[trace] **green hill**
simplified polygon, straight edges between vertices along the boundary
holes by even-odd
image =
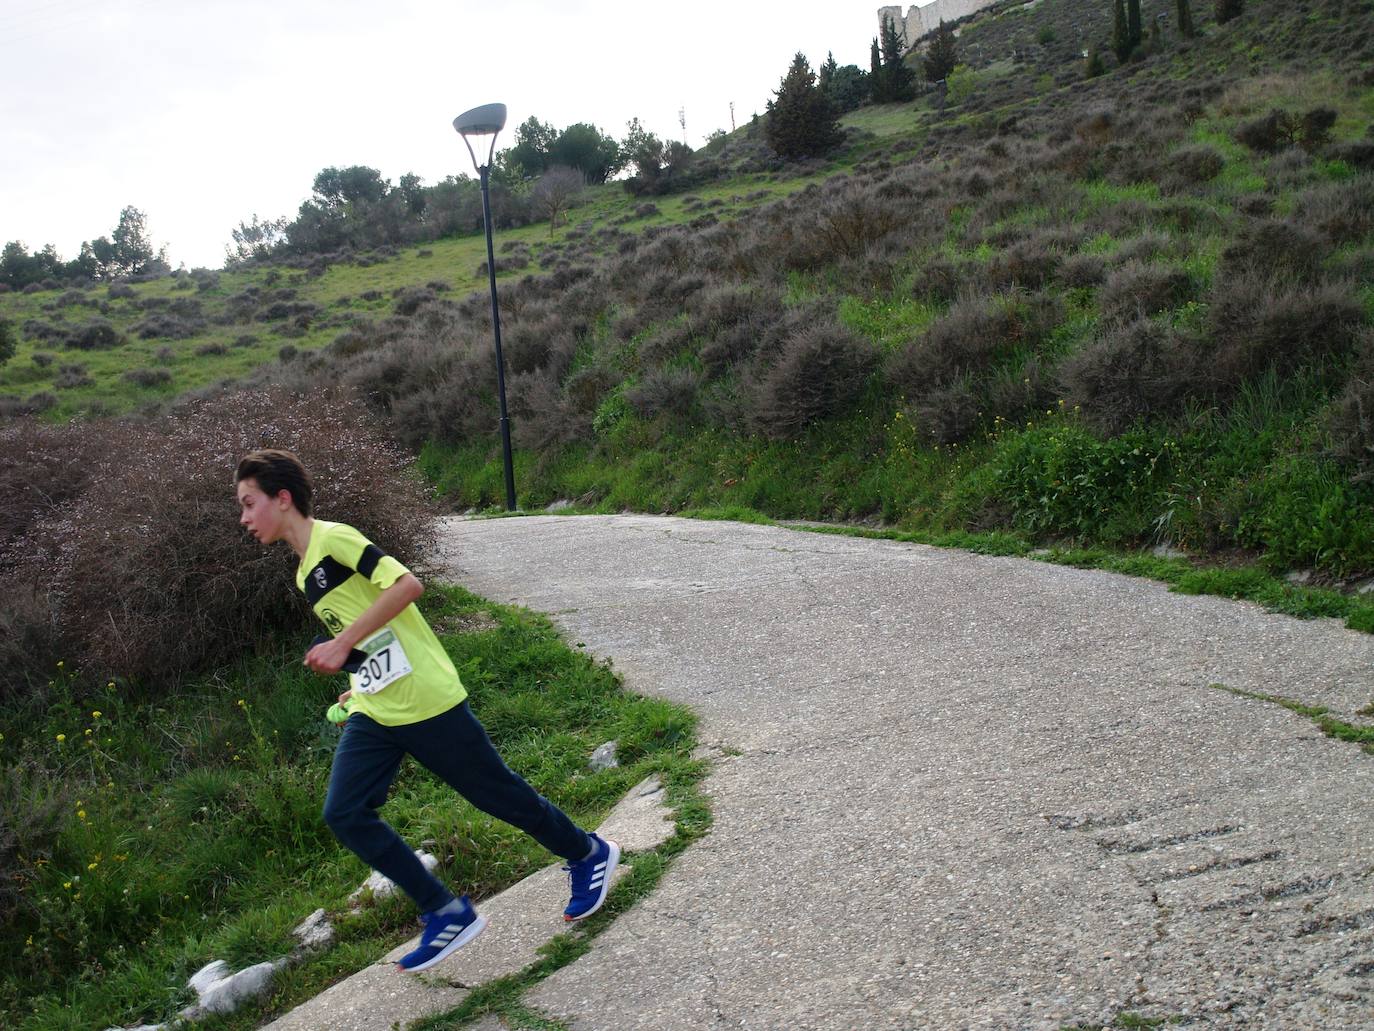
[[[1366,475],[1373,443],[1364,414],[1374,292],[1370,3],[1247,4],[1242,17],[1221,26],[1198,4],[1198,38],[1183,40],[1166,19],[1162,38],[1121,67],[1112,67],[1110,5],[1068,0],[994,7],[960,25],[961,69],[911,104],[864,108],[845,117],[849,141],[832,159],[719,178],[682,195],[637,200],[615,183],[592,189],[562,229],[539,224],[497,233],[521,504],[534,507],[563,497],[603,509],[744,506],[775,516],[881,521],[912,530],[1009,529],[1031,540],[1178,544],[1199,552],[1240,550],[1346,578],[1374,571]],[[6,409],[55,419],[146,410],[232,382],[357,390],[460,507],[495,504],[494,384],[478,237],[346,257],[174,276],[153,283],[0,296],[0,314],[21,330],[19,353],[0,373]],[[1086,80],[1082,53],[1091,45],[1107,55],[1108,73]],[[1147,7],[1147,23],[1176,8]]]

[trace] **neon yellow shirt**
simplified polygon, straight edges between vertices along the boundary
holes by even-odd
[[[400,670],[407,664],[411,669],[374,693],[361,693],[371,683],[368,673],[349,675],[353,692],[350,708],[390,727],[428,720],[462,702],[468,695],[449,657],[416,606],[412,603],[369,639],[357,648],[375,652],[378,642],[398,642],[384,658]],[[353,623],[381,593],[409,571],[403,564],[380,550],[351,525],[316,519],[313,525],[310,541],[298,567],[296,581],[320,619],[334,636]]]

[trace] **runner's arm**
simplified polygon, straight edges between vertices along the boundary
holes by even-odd
[[[305,657],[304,664],[317,673],[332,674],[340,671],[351,649],[388,623],[422,595],[424,588],[418,579],[408,571],[380,593],[371,605],[353,622],[332,639],[310,648]]]

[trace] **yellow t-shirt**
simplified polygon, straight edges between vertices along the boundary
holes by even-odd
[[[371,668],[385,681],[396,670],[411,668],[374,693],[362,693],[376,684],[372,673],[349,674],[353,693],[350,708],[390,727],[427,720],[462,702],[467,694],[449,657],[416,606],[411,604],[358,648],[377,657]],[[373,603],[380,593],[408,572],[406,566],[380,550],[351,525],[316,519],[306,552],[298,567],[296,580],[317,615],[334,636],[351,624]],[[384,655],[378,649],[389,644]]]

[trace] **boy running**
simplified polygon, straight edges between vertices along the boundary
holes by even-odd
[[[303,464],[290,452],[267,449],[248,453],[238,465],[235,481],[242,525],[264,546],[284,539],[300,557],[296,583],[333,636],[311,646],[303,663],[324,676],[348,669],[351,689],[338,697],[345,724],[334,757],[323,816],[336,837],[366,863],[398,885],[419,907],[424,928],[418,948],[399,959],[399,969],[415,972],[429,968],[479,935],[486,924],[465,895],[458,899],[431,874],[378,812],[405,753],[410,755],[481,810],[526,832],[551,852],[566,859],[572,897],[563,914],[570,922],[592,915],[603,903],[621,852],[617,843],[584,831],[506,766],[470,709],[456,669],[414,603],[424,589],[415,575],[349,525],[312,518],[312,485]]]

